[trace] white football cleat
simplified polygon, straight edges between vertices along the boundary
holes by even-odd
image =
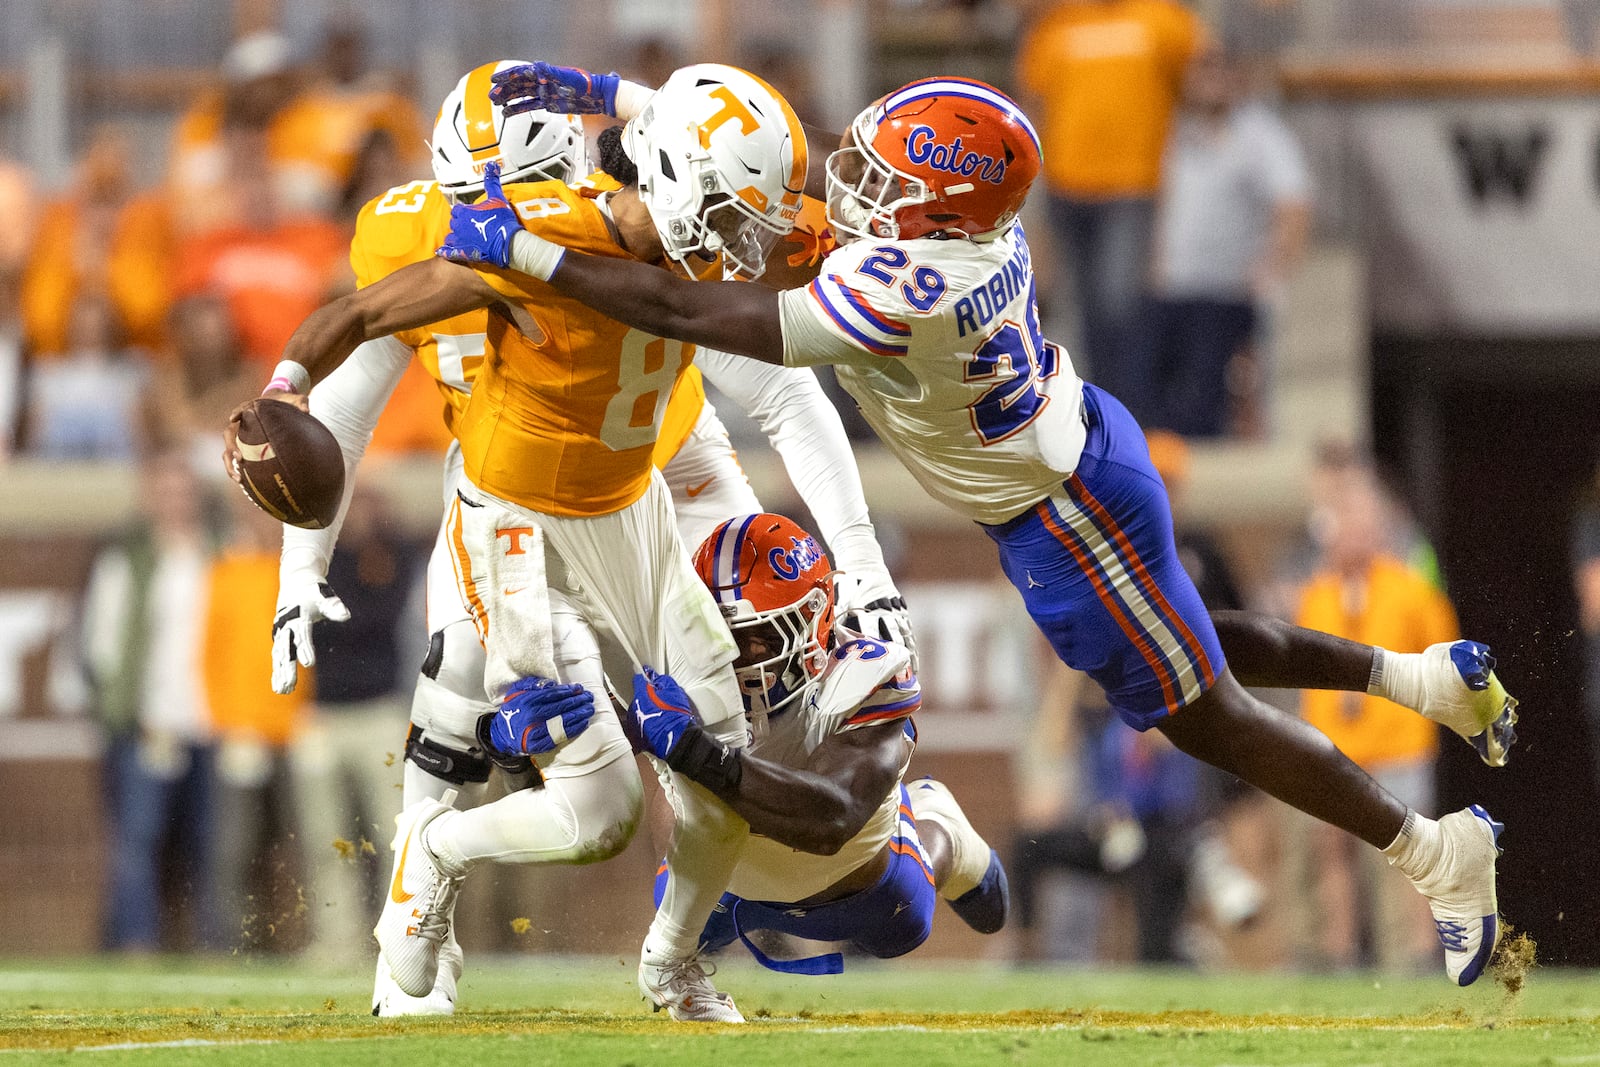
[[[1442,842],[1441,856],[1434,869],[1413,882],[1428,901],[1445,954],[1445,969],[1450,979],[1462,987],[1472,984],[1482,973],[1500,940],[1501,928],[1497,912],[1495,861],[1500,851],[1496,842],[1504,827],[1477,804],[1438,819]]]
[[[445,875],[421,839],[424,831],[435,819],[454,812],[448,802],[454,799],[453,791],[446,793],[444,801],[427,798],[415,802],[396,816],[397,831],[391,846],[396,855],[393,876],[383,909],[373,932],[394,983],[408,996],[426,998],[434,991],[442,947],[449,940],[454,903],[463,879]]]
[[[371,1015],[379,1017],[424,1016],[448,1016],[454,1013],[458,981],[464,967],[464,956],[452,930],[451,935],[439,951],[438,968],[433,990],[425,997],[412,997],[402,992],[390,975],[387,961],[380,955],[377,962]]]
[[[710,974],[698,953],[675,959],[664,958],[653,952],[647,941],[642,954],[638,975],[638,984],[644,998],[652,1003],[654,1012],[666,1008],[674,1021],[741,1023],[746,1022],[730,995],[718,991],[710,980]]]
[[[1488,646],[1468,639],[1432,645],[1423,652],[1424,701],[1417,711],[1425,717],[1449,728],[1474,746],[1484,763],[1493,767],[1505,766],[1516,739],[1515,732],[1517,700],[1509,695],[1494,673],[1495,660]]]

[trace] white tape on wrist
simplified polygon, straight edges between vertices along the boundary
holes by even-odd
[[[643,112],[656,91],[644,85],[624,79],[619,82],[614,100],[615,117],[627,122]]]
[[[303,394],[309,390],[311,378],[308,369],[298,362],[290,360],[282,360],[276,365],[266,390],[281,389],[287,384],[289,391]]]
[[[565,743],[568,739],[563,720],[559,715],[546,720],[545,725],[554,745],[559,746]]]
[[[519,231],[512,239],[509,258],[509,268],[548,282],[564,256],[565,248],[526,231]]]

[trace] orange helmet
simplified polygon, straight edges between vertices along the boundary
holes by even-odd
[[[915,81],[869,106],[852,122],[848,142],[827,160],[829,218],[838,233],[873,239],[910,239],[941,233],[984,240],[1001,234],[1015,218],[1043,164],[1040,143],[1033,126],[1015,102],[994,87],[972,79],[945,77]]]
[[[785,710],[814,690],[828,661],[833,624],[834,593],[831,562],[815,538],[784,516],[763,513],[729,519],[717,527],[696,550],[693,566],[713,595],[741,650],[733,668],[748,712],[760,718]]]

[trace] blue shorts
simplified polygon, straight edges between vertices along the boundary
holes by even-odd
[[[1204,694],[1226,666],[1210,617],[1176,553],[1168,495],[1149,458],[1143,432],[1124,406],[1107,392],[1085,383],[1083,393],[1088,436],[1078,468],[1055,493],[1007,523],[982,527],[997,544],[1003,569],[1022,596],[1029,613],[1064,663],[1091,676],[1105,691],[1111,707],[1132,727],[1145,730]]]
[[[932,868],[920,842],[905,787],[900,787],[899,823],[889,845],[891,852],[887,870],[875,886],[835,901],[803,907],[783,902],[751,901],[726,892],[714,910],[700,939],[703,950],[716,951],[740,939],[763,966],[788,973],[815,974],[839,973],[843,968],[842,957],[836,953],[795,961],[778,961],[764,955],[745,935],[754,930],[773,930],[809,940],[846,942],[859,951],[878,958],[893,958],[910,952],[925,942],[931,931],[937,896]],[[668,867],[663,862],[656,876],[655,900],[658,907],[665,888]]]

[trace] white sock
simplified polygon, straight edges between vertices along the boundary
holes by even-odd
[[[698,785],[672,771],[669,792],[675,815],[673,842],[668,856],[669,874],[661,902],[645,940],[645,953],[657,960],[682,958],[696,953],[710,914],[726,889],[748,838],[748,825],[724,803]]]
[[[1382,697],[1407,708],[1419,709],[1425,700],[1424,659],[1423,653],[1398,653],[1376,648],[1368,693]]]
[[[1409,811],[1396,839],[1381,851],[1388,861],[1416,884],[1437,867],[1443,848],[1443,838],[1438,821],[1420,815],[1414,811]]]

